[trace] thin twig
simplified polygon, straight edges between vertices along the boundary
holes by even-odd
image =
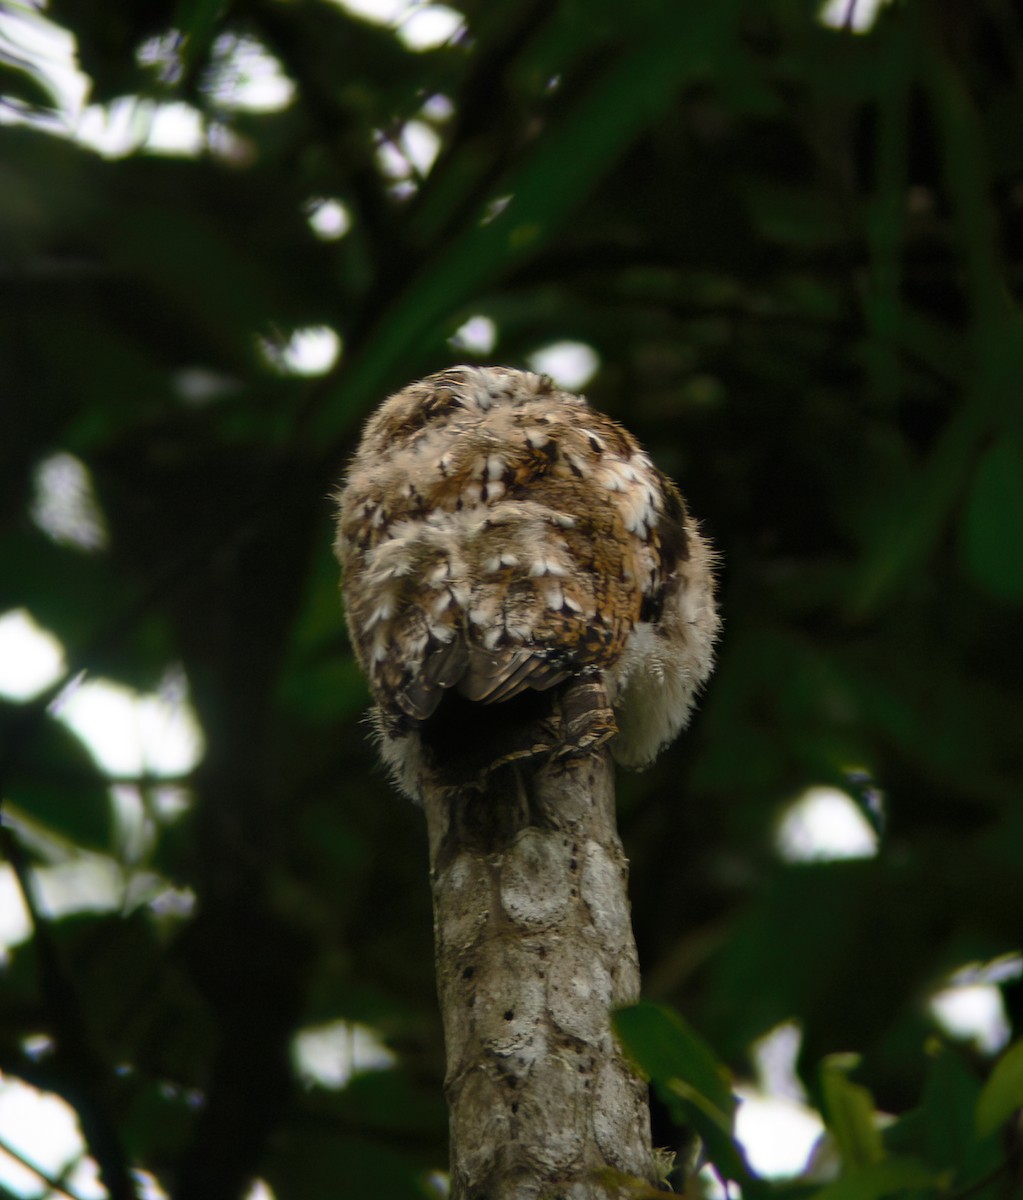
[[[80,1196],[70,1190],[59,1181],[27,1158],[0,1137],[0,1152],[5,1153],[20,1165],[34,1174],[52,1191],[69,1198],[69,1200],[83,1200]]]
[[[98,1164],[101,1179],[113,1200],[137,1200],[137,1194],[121,1142],[103,1095],[109,1075],[107,1066],[91,1046],[81,1003],[72,979],[64,967],[48,924],[39,907],[29,864],[22,848],[9,825],[0,823],[0,844],[12,868],[30,920],[36,956],[38,982],[58,1053],[86,1101],[75,1109],[90,1152]]]

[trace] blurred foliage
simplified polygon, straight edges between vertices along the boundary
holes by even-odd
[[[0,1072],[62,1095],[76,1112],[113,1198],[135,1194],[131,1165],[159,1179],[174,1200],[239,1197],[262,1176],[281,1200],[341,1195],[428,1196],[428,1174],[446,1160],[425,847],[420,814],[397,798],[378,771],[361,721],[366,696],[343,635],[332,556],[330,495],[364,416],[388,390],[471,354],[451,343],[474,313],[495,323],[498,344],[485,358],[520,365],[551,341],[586,342],[603,362],[589,398],[622,418],[673,475],[723,555],[721,663],[692,731],[649,773],[620,777],[621,821],[649,996],[682,1010],[734,1073],[750,1074],[750,1046],[779,1022],[795,1019],[804,1033],[800,1069],[852,1168],[826,1194],[837,1197],[1011,1194],[1010,1166],[997,1157],[1019,1100],[1019,1048],[997,1069],[967,1046],[924,1051],[935,1030],[926,999],[964,965],[1020,951],[1023,906],[1023,15],[1013,0],[902,0],[885,7],[869,32],[826,27],[810,0],[468,0],[465,29],[446,45],[418,53],[393,33],[323,0],[188,0],[140,5],[51,0],[46,15],[72,34],[94,103],[134,105],[137,118],[182,101],[205,131],[198,153],[160,154],[143,146],[113,157],[67,137],[53,85],[33,55],[0,36],[0,610],[25,607],[65,644],[70,677],[82,670],[151,689],[169,666],[181,663],[207,740],[205,759],[189,778],[181,817],[162,816],[153,779],[134,780],[148,823],[142,850],[125,836],[109,798],[109,781],[56,724],[46,705],[58,690],[0,710],[2,789],[13,827],[5,835],[30,897],[35,869],[89,852],[115,857],[125,883],[120,911],[36,917],[33,936],[11,951],[0,993]],[[875,821],[882,791],[885,817],[877,857],[852,863],[790,863],[775,848],[780,815],[811,784],[844,789]],[[339,1090],[301,1084],[289,1058],[295,1030],[340,1019],[370,1025],[389,1043],[396,1065]],[[52,538],[31,519],[35,471],[51,454],[75,455],[88,468],[110,543],[91,553]],[[660,1061],[633,1050],[655,1080],[684,1078],[691,1051],[700,1064],[687,1111],[668,1087],[655,1141],[673,1140],[671,1116],[700,1125],[701,1072],[718,1069],[672,1021],[647,1032]],[[278,108],[232,103],[231,72],[257,46],[294,89]],[[295,330],[328,325],[342,343],[339,361],[318,376],[289,372],[266,348],[286,346]],[[409,166],[402,180],[381,163],[413,121],[440,141],[427,169]],[[319,237],[309,222],[317,202],[343,204],[351,227],[341,237]],[[866,1131],[875,1107],[899,1115],[882,1146]],[[721,1125],[703,1124],[720,1159],[741,1173]],[[1002,988],[1011,1024],[1023,1025],[1023,984]],[[852,1085],[830,1055],[861,1057]],[[872,1162],[849,1157],[850,1140],[875,1148]],[[197,896],[195,908],[165,903],[166,894]]]
[[[961,1054],[933,1039],[928,1047],[921,1097],[911,1110],[895,1121],[879,1112],[869,1089],[849,1078],[862,1064],[855,1054],[830,1054],[821,1064],[818,1090],[827,1133],[817,1146],[804,1178],[783,1185],[758,1178],[746,1163],[742,1147],[736,1142],[728,1071],[678,1015],[660,1006],[645,1003],[617,1013],[616,1024],[622,1041],[680,1123],[698,1129],[717,1179],[740,1184],[744,1200],[782,1200],[807,1196],[815,1200],[880,1200],[884,1197],[900,1197],[904,1200],[939,1200],[943,1197],[1016,1197],[1019,1193],[1019,1146],[1005,1148],[1000,1138],[1023,1103],[1023,1039],[1006,1052],[983,1087]]]

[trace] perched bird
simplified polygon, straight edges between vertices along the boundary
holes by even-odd
[[[625,429],[546,377],[513,369],[460,366],[430,376],[389,397],[369,419],[340,491],[336,541],[350,636],[370,685],[382,755],[401,789],[417,798],[429,774],[446,783],[484,783],[488,773],[507,762],[579,754],[609,739],[615,759],[629,767],[646,767],[686,724],[697,693],[710,674],[719,621],[714,604],[713,556],[678,492]]]

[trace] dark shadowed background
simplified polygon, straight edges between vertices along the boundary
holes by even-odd
[[[64,646],[66,673],[189,698],[206,748],[197,765],[164,779],[151,767],[113,779],[61,720],[60,683],[32,698],[0,700],[6,904],[36,906],[32,924],[8,948],[0,977],[0,1072],[67,1101],[111,1196],[147,1195],[130,1169],[141,1168],[175,1200],[240,1198],[259,1177],[279,1200],[435,1196],[447,1149],[423,819],[387,786],[360,720],[368,699],[343,633],[328,499],[370,406],[411,379],[460,360],[548,366],[633,430],[678,483],[721,554],[721,662],[692,728],[648,773],[619,776],[620,813],[647,997],[676,1006],[739,1077],[753,1077],[752,1044],[786,1021],[802,1032],[799,1072],[815,1105],[821,1057],[842,1050],[863,1055],[856,1077],[886,1112],[908,1113],[928,1085],[962,1098],[990,1070],[990,1052],[946,1033],[945,1082],[934,1083],[935,995],[953,980],[1000,984],[1009,1030],[1023,1020],[1018,953],[1023,942],[1023,636],[1023,330],[1015,304],[1023,269],[1023,14],[1011,0],[908,0],[883,8],[870,28],[827,26],[805,0],[466,1],[440,45],[320,0],[176,0],[142,5],[50,0],[45,16],[71,33],[91,103],[136,124],[104,153],[76,139],[26,29],[40,22],[34,8],[5,4],[0,52],[0,614],[22,609]],[[839,789],[870,825],[858,858],[796,852],[778,831],[810,788]],[[372,1031],[394,1057],[335,1086],[304,1079],[293,1057],[296,1032],[340,1022]],[[100,862],[117,882],[113,903],[47,903],[47,871]],[[155,116],[173,103],[195,131],[190,151],[146,142]],[[245,89],[260,70],[276,80],[277,100],[245,104]],[[30,1174],[21,1196],[87,1194]],[[74,494],[59,520],[42,509],[60,485]],[[654,1141],[672,1145],[679,1135],[658,1106]]]

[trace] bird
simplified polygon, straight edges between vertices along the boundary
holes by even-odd
[[[545,761],[584,754],[605,743],[621,765],[640,769],[649,765],[687,724],[697,696],[712,672],[720,620],[715,601],[715,552],[692,518],[678,489],[623,426],[541,374],[506,367],[461,365],[428,376],[391,395],[371,414],[337,493],[336,545],[349,636],[373,698],[372,718],[384,762],[400,790],[417,801],[428,784],[484,787],[491,772],[511,762]]]

